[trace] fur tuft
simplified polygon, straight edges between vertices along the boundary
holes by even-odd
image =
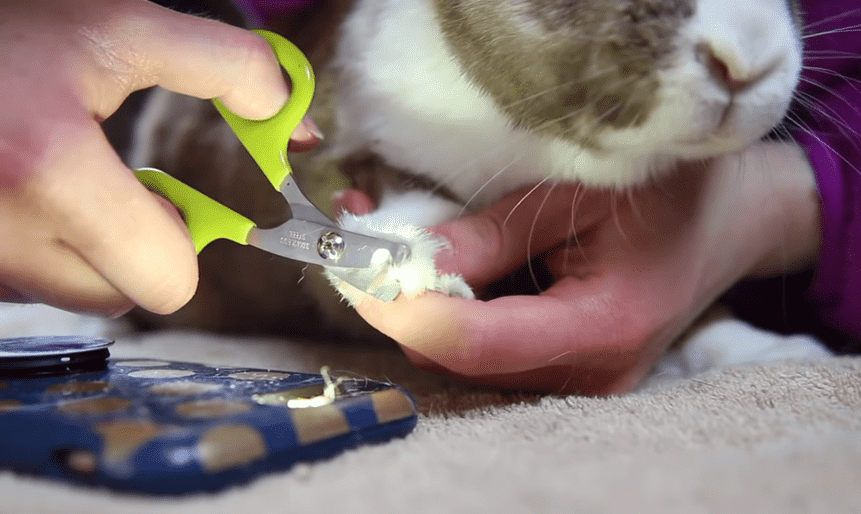
[[[435,257],[439,251],[450,247],[446,241],[417,226],[406,224],[399,218],[387,215],[380,216],[377,212],[363,216],[346,214],[340,218],[340,225],[348,230],[363,234],[382,237],[407,244],[410,249],[410,256],[403,263],[393,263],[390,257],[361,272],[377,279],[383,286],[396,285],[402,294],[408,297],[414,297],[427,291],[438,291],[453,296],[474,298],[473,292],[460,275],[438,275],[435,264]],[[326,275],[331,283],[349,305],[353,306],[367,299],[366,293],[357,290],[327,270]]]

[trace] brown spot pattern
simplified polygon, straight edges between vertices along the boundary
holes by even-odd
[[[198,442],[198,451],[200,464],[204,470],[210,473],[250,464],[265,457],[268,453],[267,446],[263,437],[255,428],[242,424],[223,424],[210,429],[201,436]]]
[[[409,417],[415,415],[415,407],[406,394],[396,389],[390,389],[388,390],[376,392],[371,395],[372,404],[379,423],[385,423]]]
[[[102,392],[108,389],[109,385],[108,383],[100,381],[87,381],[85,382],[71,382],[56,384],[47,388],[46,392],[65,396],[79,394],[85,394]]]
[[[289,377],[289,373],[282,372],[262,371],[252,371],[248,372],[240,372],[229,375],[229,377],[237,380],[260,381],[265,381],[285,379]]]
[[[307,399],[324,395],[324,384],[317,385],[263,394],[257,394],[253,396],[254,401],[260,404],[282,406],[286,406],[290,400],[299,399]]]
[[[350,426],[344,414],[336,405],[331,404],[318,407],[290,410],[297,438],[301,445],[306,445],[350,432]]]
[[[8,411],[16,410],[22,406],[21,402],[17,400],[7,399],[2,399],[0,402],[0,413]]]
[[[136,450],[165,431],[165,427],[147,421],[126,419],[100,423],[95,426],[96,431],[103,437],[104,445],[102,452],[102,456],[108,464],[117,464],[132,456]]]
[[[214,419],[234,415],[246,413],[252,409],[252,404],[246,402],[217,399],[211,400],[201,400],[186,402],[177,406],[176,411],[179,415],[190,418],[205,419]]]
[[[131,404],[127,399],[116,397],[102,397],[71,402],[60,405],[58,409],[67,414],[86,415],[94,415],[118,412],[128,409]]]
[[[159,379],[165,379],[182,378],[195,375],[195,372],[188,370],[166,369],[148,369],[144,370],[139,370],[128,373],[129,376],[136,378]]]
[[[180,381],[157,384],[152,386],[149,389],[149,391],[156,394],[168,396],[186,396],[202,394],[212,392],[222,388],[219,384],[200,382]]]

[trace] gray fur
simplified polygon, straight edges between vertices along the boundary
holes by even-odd
[[[673,52],[673,36],[684,19],[694,15],[693,0],[521,0],[510,2],[505,9],[493,0],[434,0],[446,42],[468,77],[491,96],[516,126],[571,141],[586,147],[595,147],[594,135],[602,129],[636,127],[645,122],[656,105],[658,85],[655,73]]]

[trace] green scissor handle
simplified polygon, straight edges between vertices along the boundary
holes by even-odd
[[[265,31],[255,31],[266,39],[272,47],[278,60],[287,72],[291,80],[292,88],[289,99],[276,115],[266,120],[249,120],[238,116],[230,111],[218,100],[212,101],[275,188],[280,191],[284,180],[292,171],[286,158],[288,145],[291,136],[309,109],[314,92],[315,82],[313,71],[309,62],[299,49],[279,35]]]
[[[169,175],[157,169],[151,168],[142,168],[134,171],[136,178],[151,190],[166,198],[182,212],[197,253],[214,240],[224,238],[244,245],[247,244],[249,232],[257,226],[253,221],[247,218]]]
[[[277,114],[265,120],[251,120],[243,118],[230,111],[218,100],[212,101],[276,190],[281,190],[282,185],[292,171],[287,159],[287,147],[292,134],[309,108],[313,96],[315,84],[314,75],[309,62],[299,49],[279,35],[266,31],[254,31],[263,36],[272,47],[278,60],[290,76],[292,88],[289,99]],[[153,168],[135,169],[135,175],[144,185],[168,199],[182,212],[198,253],[211,242],[217,239],[226,238],[241,244],[247,244],[248,234],[256,226],[254,222],[170,176]]]

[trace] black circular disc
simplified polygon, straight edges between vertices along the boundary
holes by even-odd
[[[0,338],[0,376],[17,376],[41,374],[60,374],[101,369],[105,368],[109,352],[107,348],[113,341],[101,338],[85,336],[34,336],[35,337]]]

